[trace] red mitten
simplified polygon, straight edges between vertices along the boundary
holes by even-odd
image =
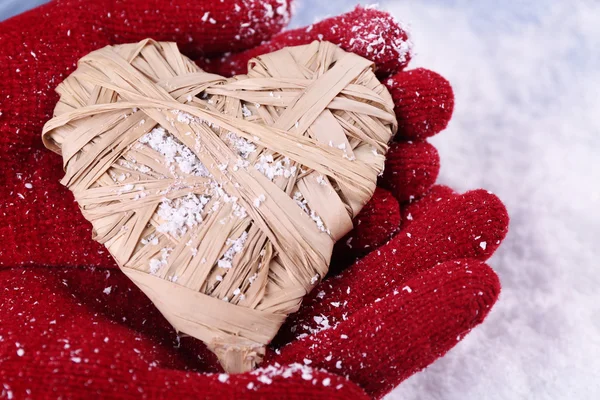
[[[78,211],[71,193],[58,182],[63,174],[60,158],[45,150],[40,139],[41,126],[51,115],[58,96],[53,92],[58,83],[75,68],[77,59],[91,51],[105,45],[137,40],[149,36],[161,40],[176,40],[188,53],[197,54],[203,50],[212,54],[220,49],[237,50],[260,42],[279,30],[287,19],[283,0],[263,0],[249,3],[240,10],[236,1],[187,3],[175,8],[163,1],[135,1],[125,3],[107,0],[102,3],[81,0],[70,3],[52,3],[0,24],[0,36],[5,44],[0,50],[1,67],[4,78],[0,83],[3,95],[0,99],[0,150],[4,156],[0,161],[4,173],[0,178],[0,198],[7,200],[0,204],[0,238],[0,265],[10,266],[34,264],[51,266],[72,265],[91,265],[117,268],[105,248],[91,239],[91,226]],[[404,44],[406,34],[387,13],[371,9],[358,8],[350,13],[324,21],[314,26],[280,34],[253,50],[230,54],[227,63],[220,57],[213,58],[212,69],[256,54],[322,37],[341,44],[346,49],[375,60],[380,71],[398,71],[404,67],[409,57]],[[453,106],[452,91],[447,81],[433,72],[427,72],[427,78],[419,82],[409,78],[416,70],[396,74],[384,80],[394,97],[399,121],[410,113],[413,130],[400,130],[397,138],[425,137],[444,128],[450,118]],[[382,177],[381,184],[392,191],[401,200],[420,197],[434,182],[439,170],[439,158],[434,148],[423,142],[406,142],[393,145],[388,157],[388,172]],[[363,45],[372,31],[382,32],[386,41]],[[432,104],[440,105],[442,113],[432,111]],[[34,27],[22,33],[21,26]],[[251,30],[262,34],[249,35]],[[240,43],[232,47],[230,42]]]
[[[507,232],[508,220],[506,209],[497,197],[483,190],[472,191],[462,195],[446,192],[442,196],[437,188],[421,200],[405,207],[405,211],[413,216],[389,242],[370,253],[344,272],[323,282],[310,293],[299,312],[289,319],[274,343],[283,347],[271,360],[284,363],[309,359],[311,365],[339,372],[358,384],[374,397],[382,396],[403,380],[444,354],[484,319],[499,294],[500,286],[497,276],[484,262],[497,248]]]
[[[3,291],[0,303],[0,370],[5,394],[27,398],[100,396],[105,397],[179,395],[185,397],[359,398],[368,395],[379,397],[442,354],[485,316],[500,290],[495,274],[480,261],[490,256],[506,231],[506,211],[496,198],[480,190],[461,196],[435,187],[427,197],[399,207],[399,202],[418,198],[430,190],[440,166],[436,151],[422,140],[444,128],[452,114],[453,100],[450,85],[436,73],[424,70],[401,72],[410,57],[405,31],[384,12],[361,9],[306,28],[275,35],[287,21],[289,4],[283,0],[235,1],[89,1],[55,2],[0,24],[2,82],[0,104],[0,168],[0,269]],[[41,126],[50,117],[57,98],[53,88],[74,69],[76,60],[90,51],[109,44],[140,40],[148,36],[161,40],[176,40],[184,51],[212,70],[241,72],[248,57],[280,47],[324,38],[374,60],[394,99],[400,128],[398,137],[413,140],[392,145],[381,185],[390,190],[379,189],[355,222],[357,228],[339,243],[332,271],[340,270],[354,259],[372,251],[348,270],[323,282],[276,338],[277,353],[269,354],[263,368],[247,375],[223,376],[212,355],[196,340],[178,337],[143,294],[120,273],[104,248],[91,240],[91,228],[80,214],[69,192],[58,183],[62,175],[60,158],[43,149],[40,138]],[[381,32],[382,41],[372,41],[371,32]],[[243,50],[263,42],[253,50]]]

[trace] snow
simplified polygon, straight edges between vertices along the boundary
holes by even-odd
[[[167,261],[169,256],[172,249],[170,248],[162,248],[160,251],[160,258],[154,258],[149,261],[150,273],[154,275],[158,274],[160,270],[161,269],[167,265]]]
[[[510,233],[499,251],[489,262],[500,276],[503,286],[501,297],[486,321],[463,339],[452,351],[428,368],[405,381],[389,395],[386,399],[574,399],[595,398],[600,391],[600,359],[600,307],[598,261],[600,254],[597,243],[600,224],[600,157],[599,85],[600,81],[600,4],[586,1],[550,0],[544,2],[504,1],[383,0],[379,4],[410,26],[416,55],[409,68],[425,67],[441,73],[452,82],[456,97],[454,117],[447,130],[432,140],[441,154],[442,168],[439,181],[461,191],[483,186],[500,196],[507,206],[511,217]],[[301,26],[351,9],[357,1],[350,0],[331,2],[303,0],[292,23]]]
[[[516,2],[429,1],[382,1],[381,6],[410,24],[417,54],[410,67],[423,66],[439,72],[453,83],[456,96],[456,106],[453,120],[446,131],[432,140],[440,152],[442,165],[439,181],[461,191],[481,187],[487,188],[504,200],[511,216],[510,234],[498,252],[489,262],[501,277],[503,291],[499,301],[484,324],[473,331],[449,353],[426,370],[411,377],[389,395],[387,399],[541,399],[594,398],[600,391],[598,376],[600,372],[600,311],[598,289],[600,276],[597,272],[600,192],[597,185],[600,180],[600,123],[597,117],[600,101],[597,88],[600,81],[600,4],[581,1]]]
[[[254,201],[254,205],[256,208],[260,207],[261,203],[263,203],[266,199],[265,195],[264,194],[260,194]]]
[[[272,181],[277,177],[282,176],[285,178],[289,178],[296,173],[297,167],[291,165],[291,160],[287,157],[275,160],[272,154],[261,154],[259,158],[254,165],[254,168],[260,172]]]
[[[162,155],[167,163],[171,168],[171,172],[176,176],[176,171],[173,164],[177,164],[178,168],[186,174],[206,177],[211,175],[207,169],[190,149],[162,127],[157,127],[140,138],[139,142],[147,145]],[[187,123],[191,122],[192,117],[184,113],[178,113],[177,117],[180,122]]]
[[[252,143],[230,131],[226,136],[227,141],[236,151],[239,155],[245,159],[247,159],[250,155],[256,151],[256,146]],[[246,111],[245,105],[244,105],[242,108],[242,113],[245,107]]]
[[[205,205],[209,202],[209,198],[205,196],[199,196],[190,192],[187,196],[177,198],[173,200],[169,199],[164,199],[158,207],[157,214],[162,220],[161,224],[156,227],[157,232],[167,233],[175,237],[181,237],[186,233],[188,228],[191,228],[202,222],[202,215]]]
[[[232,263],[235,256],[239,253],[243,251],[243,247],[249,234],[245,231],[236,239],[227,239],[226,244],[230,246],[224,254],[220,260],[218,260],[217,264],[219,268],[229,269],[232,268]]]
[[[321,218],[315,211],[310,209],[308,205],[308,200],[304,199],[302,193],[298,191],[296,191],[293,196],[293,198],[298,206],[307,214],[308,214],[315,223],[320,231],[325,233],[330,234],[330,230],[326,228]]]
[[[251,377],[257,376],[257,382],[267,385],[271,384],[273,382],[273,378],[280,376],[284,378],[289,378],[296,374],[300,374],[303,379],[309,381],[313,379],[312,371],[313,372],[311,367],[297,363],[290,364],[289,366],[282,366],[277,363],[276,364],[258,368],[250,373]],[[327,384],[326,386],[331,382],[328,380]]]

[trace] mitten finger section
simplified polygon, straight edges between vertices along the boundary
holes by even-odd
[[[427,69],[420,68],[401,72],[384,81],[393,97],[395,105],[395,110],[399,126],[396,138],[411,139],[423,139],[432,136],[445,129],[452,116],[454,105],[454,95],[450,83],[440,75]]]
[[[401,229],[407,229],[414,221],[418,220],[432,209],[438,206],[440,202],[449,200],[450,199],[459,195],[449,187],[444,185],[433,185],[427,194],[420,198],[405,204],[401,208],[401,212],[402,222]]]
[[[388,240],[399,230],[401,220],[400,215],[400,207],[397,201],[391,193],[384,189],[377,187],[372,198],[365,206],[354,220],[354,229],[336,243],[329,271],[330,274],[337,274],[360,257],[384,244]]]
[[[404,27],[392,17],[389,13],[371,8],[364,8],[359,6],[352,11],[339,16],[326,19],[307,27],[286,31],[276,35],[269,41],[253,49],[247,51],[209,60],[203,59],[198,60],[199,64],[205,69],[227,75],[231,75],[245,73],[248,60],[259,55],[275,51],[287,46],[293,46],[310,43],[315,40],[329,41],[341,46],[344,50],[355,53],[373,61],[376,65],[378,75],[385,76],[403,69],[410,62],[412,44]]]
[[[245,1],[241,0],[201,1],[178,0],[167,2],[160,0],[135,0],[124,2],[108,1],[108,10],[112,9],[109,15],[101,14],[96,17],[104,21],[106,28],[112,36],[113,43],[135,42],[148,37],[156,40],[177,42],[183,52],[193,57],[200,54],[219,53],[244,50],[258,45],[283,29],[291,19],[291,0],[267,0]]]
[[[491,256],[507,233],[508,219],[505,207],[497,197],[483,190],[476,190],[441,201],[418,220],[392,238],[389,242],[365,256],[340,274],[325,280],[308,294],[298,312],[289,317],[276,343],[286,343],[296,337],[306,334],[310,334],[344,320],[367,304],[372,303],[386,295],[390,287],[398,286],[438,264],[457,259],[468,258],[485,260]]]
[[[434,267],[400,285],[389,285],[381,296],[346,318],[338,320],[324,315],[312,322],[311,326],[319,326],[316,321],[327,319],[330,326],[308,335],[280,349],[280,353],[273,360],[282,363],[306,359],[313,366],[337,372],[347,376],[362,387],[371,397],[380,398],[409,376],[424,368],[443,355],[457,343],[474,327],[483,321],[496,301],[500,291],[500,283],[495,273],[488,266],[477,260],[448,261]]]
[[[367,399],[364,391],[344,377],[300,364],[270,365],[245,374],[233,375],[223,374],[214,355],[199,341],[188,337],[180,338],[141,291],[119,271],[109,271],[90,268],[35,268],[31,269],[16,268],[0,270],[3,291],[0,300],[0,354],[2,361],[0,377],[3,383],[0,393],[13,398],[85,398],[137,398],[143,395],[153,398],[205,398],[208,392],[215,398],[285,399]]]
[[[433,186],[438,176],[440,168],[440,160],[439,155],[434,146],[424,141],[411,141],[407,142],[397,142],[392,144],[386,156],[386,163],[384,172],[378,183],[390,191],[396,198],[400,202],[412,201],[421,197]]]

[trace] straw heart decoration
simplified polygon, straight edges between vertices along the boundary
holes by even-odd
[[[43,144],[63,157],[65,175],[62,181],[73,193],[85,218],[92,223],[94,239],[106,246],[124,273],[147,295],[176,330],[204,341],[228,372],[245,372],[256,366],[287,315],[296,311],[305,295],[326,275],[334,243],[352,228],[352,220],[371,196],[384,165],[387,143],[397,128],[391,96],[373,73],[371,62],[325,41],[288,48],[250,60],[248,74],[228,79],[204,72],[179,52],[175,43],[144,42],[106,47],[81,58],[77,70],[56,89],[61,96],[53,118],[44,127]]]

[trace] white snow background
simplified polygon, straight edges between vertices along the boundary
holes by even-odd
[[[452,82],[456,97],[454,117],[447,130],[431,140],[441,153],[442,167],[439,181],[461,191],[482,186],[498,194],[507,205],[511,218],[510,232],[505,242],[490,262],[500,276],[503,286],[501,298],[483,325],[477,328],[443,358],[403,383],[389,395],[388,399],[590,399],[600,398],[600,250],[600,1],[558,0],[534,1],[388,0],[380,2],[382,7],[410,26],[417,53],[410,67],[424,66],[440,73]],[[302,0],[292,25],[300,26],[350,9],[357,2],[352,0]],[[24,9],[28,1],[0,0],[0,20]],[[29,0],[32,5],[42,0]]]
[[[600,399],[600,250],[600,57],[600,2],[570,1],[418,1],[384,1],[381,6],[410,25],[417,55],[410,67],[423,66],[439,72],[453,84],[456,97],[454,117],[447,130],[432,140],[440,152],[442,165],[439,181],[462,191],[482,186],[494,192],[506,203],[511,219],[509,236],[489,263],[499,274],[503,287],[500,299],[486,321],[445,356],[427,369],[404,382],[390,395],[389,399]]]

